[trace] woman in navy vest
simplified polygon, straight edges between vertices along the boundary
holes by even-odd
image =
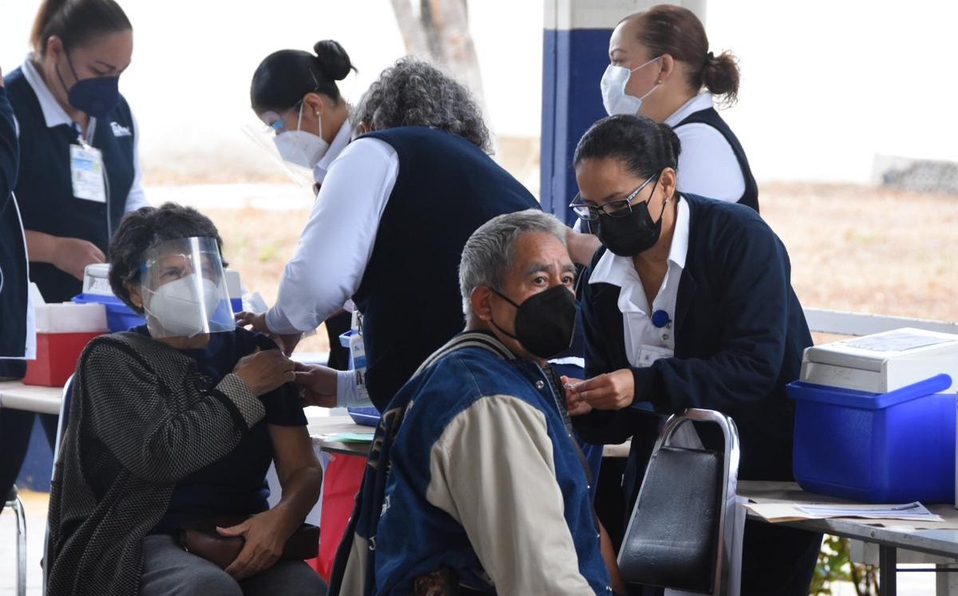
[[[790,263],[784,244],[754,211],[676,190],[676,165],[680,156],[680,142],[671,127],[642,116],[622,115],[602,119],[586,132],[575,150],[574,165],[580,192],[572,208],[593,226],[604,247],[596,253],[581,285],[581,312],[585,338],[586,381],[576,384],[568,396],[575,426],[589,442],[617,444],[633,438],[623,486],[630,512],[653,445],[666,416],[694,407],[718,410],[734,418],[741,440],[740,479],[792,481],[793,405],[785,395],[785,385],[799,377],[803,350],[813,343],[801,306],[790,284]],[[746,520],[742,564],[742,595],[807,595],[822,535]],[[721,447],[710,435],[702,434],[701,441],[710,448]]]
[[[31,269],[31,280],[37,284],[46,302],[64,302],[81,292],[85,265],[106,262],[109,239],[124,213],[145,205],[136,153],[136,128],[130,109],[118,91],[118,78],[131,62],[133,42],[132,27],[125,13],[114,0],[45,0],[38,11],[31,36],[33,50],[22,65],[6,77],[8,95],[18,121],[21,152],[21,166],[15,191],[21,207]]]
[[[678,190],[730,202],[738,202],[759,211],[758,190],[743,149],[737,138],[715,109],[715,97],[728,106],[736,102],[740,76],[735,56],[728,52],[713,56],[702,22],[689,10],[679,6],[662,4],[626,17],[615,27],[610,40],[609,52],[610,64],[601,81],[603,102],[608,114],[640,114],[672,126],[681,141],[682,153],[678,165]]]
[[[33,50],[22,65],[5,77],[7,94],[18,124],[20,165],[14,190],[20,209],[30,263],[30,280],[36,283],[46,303],[64,302],[81,292],[85,265],[104,262],[110,237],[124,213],[145,205],[136,153],[136,127],[129,108],[117,89],[118,78],[130,63],[132,51],[132,28],[125,14],[114,0],[45,0],[38,11],[31,36]],[[0,479],[15,478],[25,456],[34,417],[33,412],[5,410],[4,431]],[[57,415],[41,414],[42,421],[52,450],[56,435]]]
[[[464,328],[458,277],[459,257],[467,239],[480,225],[499,214],[538,207],[538,203],[525,187],[489,157],[490,138],[477,104],[465,87],[427,62],[407,56],[383,72],[364,96],[353,117],[365,134],[351,143],[330,167],[292,260],[286,266],[275,305],[264,314],[240,313],[241,320],[260,331],[282,335],[289,351],[303,332],[314,329],[351,297],[363,316],[362,332],[367,366],[363,377],[346,370],[335,376],[323,367],[304,367],[298,380],[314,393],[316,405],[360,405],[363,389],[380,412],[427,356]]]
[[[315,181],[314,190],[318,194],[330,166],[350,141],[352,129],[349,117],[349,105],[341,95],[336,81],[343,80],[350,72],[356,70],[342,46],[334,40],[325,40],[316,43],[313,48],[314,54],[299,50],[279,50],[266,57],[254,72],[250,92],[251,106],[259,119],[268,127],[280,156],[288,163],[311,170]],[[348,367],[349,351],[340,345],[339,336],[350,329],[351,314],[342,308],[324,322],[329,341],[328,367],[343,371]]]

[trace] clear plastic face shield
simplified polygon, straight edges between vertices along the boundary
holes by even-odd
[[[234,330],[235,323],[224,276],[221,256],[215,238],[193,237],[162,242],[150,248],[141,267],[141,289],[148,328],[153,338],[185,337]]]

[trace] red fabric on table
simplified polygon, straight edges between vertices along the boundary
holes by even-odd
[[[325,471],[323,480],[322,509],[320,517],[320,541],[318,558],[307,561],[328,583],[334,564],[336,552],[341,541],[354,507],[356,495],[360,489],[367,460],[365,456],[333,453]]]

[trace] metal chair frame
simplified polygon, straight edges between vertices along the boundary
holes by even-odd
[[[729,547],[733,544],[734,522],[735,517],[737,477],[740,458],[740,443],[737,429],[731,417],[713,410],[692,408],[669,417],[653,447],[653,454],[663,447],[671,446],[676,432],[685,422],[709,422],[717,424],[721,428],[724,438],[723,477],[726,481],[721,484],[721,504],[717,534],[720,538],[716,549],[715,570],[715,582],[710,593],[724,596],[727,592],[732,553]],[[637,509],[633,509],[625,535],[629,536],[634,523],[643,523],[643,520],[637,521]],[[643,482],[643,488],[649,473],[647,468]]]
[[[11,508],[15,513],[17,520],[17,543],[16,547],[17,557],[17,596],[25,596],[26,592],[26,558],[27,554],[26,531],[26,520],[24,508],[22,501],[19,496],[15,486],[13,486],[10,491],[5,497],[4,508]]]

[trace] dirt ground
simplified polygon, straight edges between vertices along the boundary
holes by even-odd
[[[804,306],[840,310],[951,321],[958,321],[958,254],[952,243],[958,239],[958,196],[912,193],[857,185],[773,183],[760,186],[761,213],[785,243],[792,260],[792,283]],[[258,291],[272,304],[284,264],[293,253],[311,205],[304,204],[302,211],[269,211],[252,208],[238,209],[203,209],[217,223],[226,244],[227,259],[236,263],[248,288]],[[301,351],[326,351],[325,332],[321,332],[301,343]]]

